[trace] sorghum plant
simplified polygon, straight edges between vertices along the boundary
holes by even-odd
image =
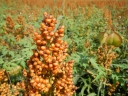
[[[13,84],[10,83],[12,82],[8,83],[9,81],[9,76],[7,72],[3,69],[0,69],[0,96],[18,96],[19,94],[19,88]]]
[[[27,65],[29,70],[25,69],[24,69],[23,73],[26,78],[25,85],[25,89],[24,87],[25,92],[25,96],[67,96],[72,96],[76,88],[73,83],[73,77],[72,73],[73,69],[73,60],[71,60],[67,62],[64,61],[68,55],[67,53],[68,49],[68,47],[67,42],[66,42],[60,39],[64,36],[64,26],[60,26],[56,31],[56,26],[55,26],[57,22],[55,18],[51,15],[50,15],[45,12],[44,13],[44,19],[41,24],[41,28],[40,29],[41,33],[37,33],[37,31],[34,35],[34,40],[36,43],[37,49],[33,50],[33,54],[27,62]]]

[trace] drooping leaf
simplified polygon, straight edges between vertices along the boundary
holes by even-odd
[[[128,69],[128,64],[111,64],[116,67],[120,67],[122,69]]]
[[[75,75],[73,78],[74,85],[75,84],[77,84],[78,79],[79,81],[80,76],[79,75]]]

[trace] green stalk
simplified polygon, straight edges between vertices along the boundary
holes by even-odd
[[[100,85],[98,89],[98,96],[100,96],[100,93],[103,83],[101,80]]]

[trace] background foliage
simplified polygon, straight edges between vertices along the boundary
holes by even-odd
[[[26,60],[32,55],[32,51],[35,47],[33,40],[33,33],[39,30],[40,23],[43,19],[42,15],[45,11],[52,14],[57,17],[62,14],[60,25],[65,25],[65,35],[63,39],[68,42],[69,46],[69,52],[70,57],[66,59],[71,59],[75,60],[74,71],[74,83],[78,88],[73,96],[108,96],[108,91],[107,86],[99,82],[103,76],[108,82],[115,85],[116,81],[118,81],[119,85],[112,94],[112,96],[124,96],[128,95],[128,38],[128,7],[128,2],[124,0],[113,1],[109,0],[103,1],[99,1],[95,2],[95,0],[91,2],[87,1],[85,2],[81,0],[75,0],[73,4],[71,0],[65,0],[61,1],[57,0],[50,1],[50,0],[45,1],[39,0],[38,1],[32,0],[18,0],[14,2],[11,0],[2,0],[0,6],[0,42],[1,40],[0,47],[0,68],[4,69],[9,72],[12,78],[10,79],[14,82],[18,82],[16,81],[23,79],[21,73],[22,69],[26,67]],[[108,77],[105,68],[97,63],[97,57],[96,53],[101,43],[98,40],[98,34],[101,32],[109,32],[111,31],[110,27],[114,27],[117,33],[121,36],[123,41],[120,47],[114,48],[113,52],[116,52],[119,56],[115,59],[114,59],[109,69],[111,73]],[[18,78],[12,77],[16,74]],[[21,5],[21,1],[24,2]],[[119,69],[118,71],[117,73],[117,69]],[[21,66],[19,67],[16,66]]]

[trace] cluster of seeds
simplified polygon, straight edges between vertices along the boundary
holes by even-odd
[[[72,96],[74,92],[76,89],[76,87],[74,87],[72,79],[73,78],[72,73],[73,63],[74,61],[73,60],[68,62],[65,64],[64,70],[65,70],[60,77],[62,77],[58,79],[55,85],[55,89],[54,92],[55,96]]]
[[[19,92],[18,88],[16,88],[18,87],[12,84],[9,84],[8,81],[8,77],[6,71],[4,69],[0,69],[0,96],[18,96]]]
[[[18,88],[14,85],[9,84],[6,82],[7,83],[2,83],[0,86],[0,96],[18,96],[19,94],[19,90],[16,89]]]
[[[8,81],[8,79],[4,69],[0,69],[0,83],[7,81]]]
[[[107,87],[108,93],[109,94],[107,95],[112,96],[112,92],[115,92],[116,88],[118,87],[120,83],[117,81],[115,85],[113,84],[106,84],[108,88]]]
[[[32,35],[34,32],[34,27],[25,23],[24,17],[19,15],[16,20],[13,20],[12,17],[8,16],[7,18],[6,16],[6,26],[5,24],[4,28],[6,32],[4,33],[8,35],[9,34],[13,34],[15,38],[17,41],[23,38],[25,37],[23,36],[32,37]]]
[[[114,51],[113,53],[114,46],[108,46],[105,44],[104,44],[98,48],[97,55],[98,59],[97,57],[97,63],[101,65],[106,69],[110,68],[110,66],[112,62],[117,56],[117,55]]]
[[[12,33],[15,25],[11,17],[7,16],[9,17],[6,17],[6,24],[5,29],[7,33]]]
[[[37,48],[38,49],[33,50],[33,54],[27,62],[27,65],[29,69],[29,71],[28,72],[25,68],[23,72],[23,73],[26,78],[27,78],[26,92],[27,96],[41,96],[41,93],[45,94],[42,96],[72,96],[76,88],[73,84],[72,78],[73,78],[72,74],[72,70],[74,61],[64,62],[65,58],[69,55],[67,54],[68,48],[68,44],[62,40],[61,39],[64,35],[64,26],[61,26],[58,28],[55,26],[57,22],[55,18],[51,15],[50,15],[45,12],[44,13],[44,19],[41,24],[41,28],[40,29],[41,33],[37,33],[37,31],[34,35],[34,40],[36,44]]]
[[[16,28],[14,32],[14,33],[16,40],[19,40],[24,37],[25,25],[24,18],[22,16],[18,16],[17,18],[17,22],[20,27]]]
[[[97,55],[98,59],[97,57],[97,62],[99,65],[100,63],[102,67],[103,66],[106,70],[107,74],[107,75],[111,75],[110,74],[109,70],[108,72],[107,69],[110,69],[110,65],[111,65],[113,60],[116,58],[117,58],[118,55],[113,51],[114,47],[115,46],[108,46],[105,44],[104,44],[98,48]],[[107,83],[105,82],[107,81],[104,81],[106,86],[107,86],[108,95],[111,96],[112,96],[112,92],[115,92],[116,88],[118,87],[119,83],[117,80],[116,85],[115,84]],[[118,72],[119,72],[119,70],[117,71],[117,70],[116,68],[116,72]]]

